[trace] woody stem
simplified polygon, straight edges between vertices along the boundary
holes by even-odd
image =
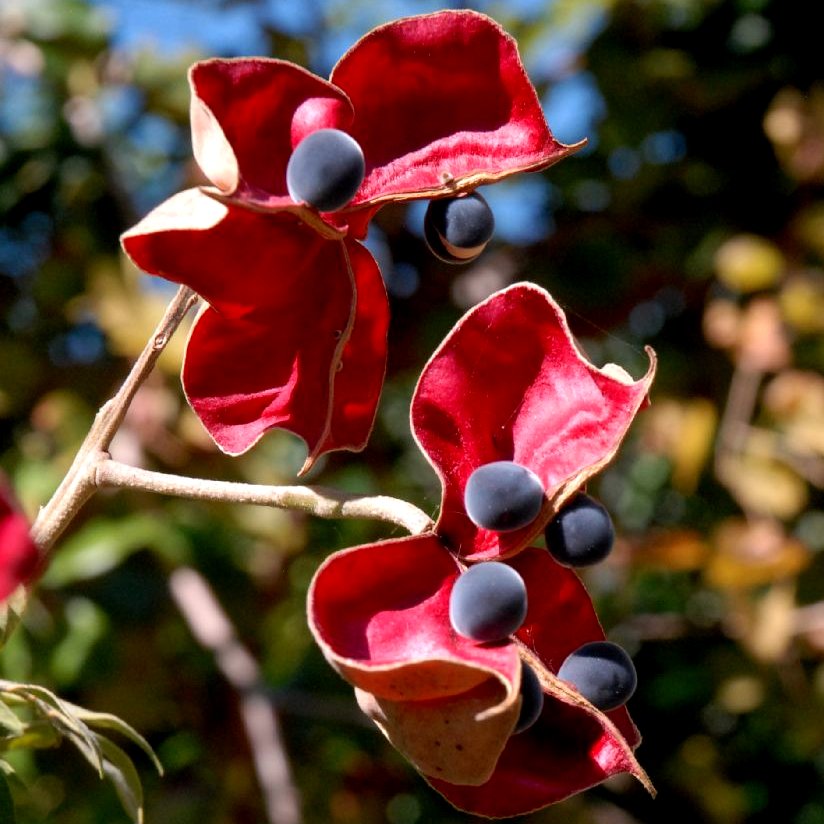
[[[272,486],[194,478],[151,471],[126,465],[113,460],[104,454],[99,454],[92,475],[92,482],[95,486],[124,487],[144,490],[162,494],[193,499],[262,505],[299,511],[322,518],[361,518],[381,521],[398,526],[413,534],[419,534],[432,528],[432,522],[428,515],[411,503],[388,496],[362,496],[320,486]]]
[[[47,553],[83,505],[95,491],[93,476],[95,465],[100,453],[106,451],[123,420],[138,389],[148,376],[172,336],[189,310],[199,299],[189,287],[181,286],[167,308],[160,322],[116,394],[100,408],[70,468],[50,500],[41,508],[32,526],[31,535],[43,554]]]

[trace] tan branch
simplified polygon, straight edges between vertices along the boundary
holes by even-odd
[[[94,492],[95,486],[92,475],[100,454],[108,449],[113,437],[124,418],[137,390],[152,370],[157,360],[188,311],[197,301],[197,296],[190,288],[181,286],[168,306],[164,315],[116,395],[101,407],[68,472],[50,500],[41,508],[32,527],[32,537],[43,553],[47,553],[82,506]]]
[[[300,824],[301,817],[299,796],[294,784],[277,713],[265,687],[257,662],[239,640],[235,630],[207,582],[196,570],[182,566],[171,574],[169,584],[173,598],[198,643],[213,654],[218,668],[238,694],[240,712],[251,750],[255,769],[262,792],[268,820],[272,824]]]
[[[129,466],[104,456],[100,456],[94,471],[94,483],[98,486],[134,488],[162,494],[193,499],[262,505],[295,510],[323,518],[359,518],[383,521],[403,528],[413,535],[432,529],[432,522],[428,515],[411,503],[388,496],[362,496],[319,486],[272,486],[194,478],[151,471]]]

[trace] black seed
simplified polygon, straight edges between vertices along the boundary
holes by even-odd
[[[625,704],[633,694],[637,685],[637,675],[632,661],[626,652],[618,645],[604,641],[585,644],[566,658],[558,672],[558,677],[571,683],[589,702],[602,711],[612,710]]]
[[[546,527],[545,536],[548,550],[555,560],[564,565],[572,567],[582,567],[592,565],[606,558],[612,549],[615,536],[614,528],[608,513],[601,503],[583,493],[579,493],[559,511]]]
[[[471,567],[458,578],[451,592],[449,608],[450,620],[455,631],[466,637],[479,642],[493,642],[503,640],[518,629],[526,618],[527,606],[526,587],[522,578],[512,567],[500,562],[484,562]]]
[[[512,734],[520,733],[532,726],[537,720],[541,713],[544,702],[544,695],[538,677],[532,668],[521,662],[521,686],[520,693],[522,701],[519,717]]]
[[[537,517],[544,502],[544,490],[540,479],[530,470],[511,461],[498,461],[481,466],[471,474],[464,491],[464,502],[468,516],[477,526],[496,531],[511,531],[527,525]]]
[[[485,199],[477,191],[464,196],[445,198],[431,201],[424,218],[424,233],[427,244],[432,252],[440,259],[448,263],[456,264],[469,262],[479,256],[491,238],[494,231],[494,216]]]
[[[319,210],[329,212],[343,208],[354,196],[363,180],[365,172],[365,160],[359,144],[348,134],[336,129],[320,129],[310,134],[300,142],[293,152],[288,162],[286,174],[288,191],[293,200],[298,203],[305,202]]]

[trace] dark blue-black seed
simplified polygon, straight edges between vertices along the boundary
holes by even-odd
[[[539,478],[530,470],[511,461],[496,461],[481,466],[470,475],[464,490],[464,504],[469,518],[479,527],[500,532],[515,530],[527,525],[538,516],[544,501],[544,488]]]
[[[547,549],[556,561],[570,567],[584,567],[600,562],[611,552],[615,537],[614,527],[608,513],[601,503],[583,493],[579,493],[561,509],[545,529]]]
[[[467,195],[440,199],[431,201],[424,216],[424,237],[431,251],[441,260],[454,264],[467,263],[479,256],[493,235],[495,222],[493,214],[485,199],[477,191]]]
[[[454,585],[450,596],[449,609],[450,621],[456,632],[470,639],[481,642],[496,642],[507,638],[521,626],[526,616],[527,608],[527,596],[525,583],[519,573],[504,563],[489,561],[472,566],[459,576]]]
[[[522,702],[519,716],[512,734],[520,733],[532,726],[537,720],[541,713],[544,702],[544,695],[538,677],[532,668],[521,662],[521,686],[520,693]]]
[[[572,684],[589,702],[602,711],[612,710],[625,704],[633,694],[637,685],[637,675],[632,661],[627,653],[618,645],[604,641],[585,644],[566,658],[558,672],[558,677]]]
[[[361,147],[349,134],[336,129],[320,129],[308,135],[295,148],[287,164],[286,178],[288,193],[296,203],[306,202],[320,211],[331,212],[342,208],[351,201],[363,180],[365,172],[365,161]]]

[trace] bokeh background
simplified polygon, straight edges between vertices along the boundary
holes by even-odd
[[[463,269],[438,263],[421,242],[421,207],[382,210],[368,241],[381,261],[392,301],[390,372],[373,439],[363,455],[334,454],[313,471],[309,481],[406,498],[434,514],[439,496],[438,482],[410,439],[407,405],[420,367],[458,316],[493,290],[524,278],[548,288],[567,309],[573,329],[597,364],[614,361],[640,376],[647,344],[657,349],[661,363],[651,408],[640,417],[619,457],[591,486],[613,515],[621,539],[611,560],[585,575],[606,630],[634,655],[641,684],[629,707],[645,738],[638,755],[660,792],[654,802],[631,779],[620,778],[522,821],[567,824],[824,822],[824,62],[808,4],[771,0],[516,0],[452,4],[390,0],[2,0],[0,7],[0,463],[31,515],[59,482],[100,404],[113,393],[159,318],[171,288],[136,272],[119,254],[118,235],[163,198],[199,179],[189,151],[186,67],[203,56],[265,54],[294,60],[324,76],[344,50],[370,27],[395,17],[451,5],[487,11],[516,36],[556,137],[569,143],[587,137],[587,147],[553,169],[484,190],[499,220],[496,237],[482,258]],[[256,824],[268,821],[239,712],[239,698],[178,611],[167,586],[172,570],[188,565],[210,582],[242,641],[255,656],[283,728],[285,748],[308,822],[415,824],[474,820],[448,807],[359,714],[350,693],[314,647],[304,621],[305,592],[313,570],[329,552],[392,533],[369,522],[324,522],[264,508],[197,503],[120,491],[97,495],[66,534],[20,628],[0,655],[0,677],[44,684],[75,703],[121,715],[149,738],[167,769],[161,780],[139,751],[132,752],[145,784],[149,823]],[[182,400],[179,377],[183,332],[141,392],[112,450],[123,461],[166,471],[260,483],[292,483],[305,453],[297,438],[275,431],[243,458],[227,459],[214,448]],[[126,821],[113,790],[66,745],[7,754],[28,786],[14,787],[20,823],[93,824]]]

